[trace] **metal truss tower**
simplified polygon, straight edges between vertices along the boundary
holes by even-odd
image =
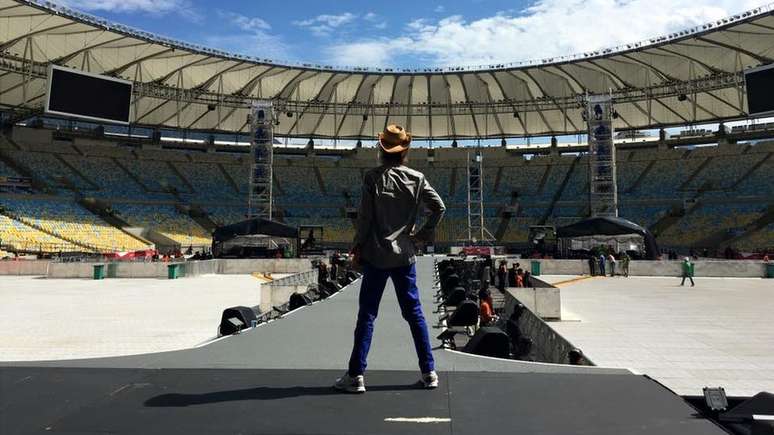
[[[252,105],[249,117],[251,140],[251,154],[252,158],[249,183],[248,204],[248,218],[258,217],[272,220],[273,191],[272,193],[273,138],[274,116],[273,103],[269,101],[256,101]]]
[[[612,121],[617,115],[613,107],[611,94],[587,96],[585,116],[588,126],[589,142],[589,209],[592,217],[603,216],[618,217],[618,203],[616,154],[614,140],[614,132]]]
[[[483,242],[491,242],[494,238],[484,225],[484,209],[483,186],[483,155],[479,146],[473,157],[468,152],[467,159],[467,208],[468,212],[467,233],[467,242],[473,244]]]

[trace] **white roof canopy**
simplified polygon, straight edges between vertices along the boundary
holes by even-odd
[[[507,137],[570,134],[586,131],[579,104],[584,94],[612,92],[619,117],[615,121],[616,129],[638,129],[716,121],[746,117],[743,70],[771,62],[774,57],[774,17],[768,6],[689,30],[628,45],[571,56],[518,63],[454,68],[380,69],[281,64],[173,41],[41,2],[0,0],[0,107],[20,109],[43,107],[48,64],[52,63],[135,81],[134,123],[206,131],[247,132],[247,108],[251,99],[273,99],[282,113],[275,134],[282,136],[341,138],[371,138],[389,122],[401,123],[417,138],[452,138]]]

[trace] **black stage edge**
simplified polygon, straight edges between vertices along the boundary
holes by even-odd
[[[697,416],[694,409],[676,395],[644,376],[535,373],[497,373],[441,372],[441,388],[432,391],[420,389],[416,386],[417,374],[412,371],[370,371],[367,376],[368,392],[364,395],[341,394],[329,386],[341,372],[328,370],[187,369],[141,369],[25,367],[1,367],[0,372],[0,431],[3,435],[56,433],[73,434],[354,434],[586,434],[609,435],[635,434],[682,435],[709,435],[726,433],[711,422]],[[396,418],[433,418],[431,423],[388,421]]]

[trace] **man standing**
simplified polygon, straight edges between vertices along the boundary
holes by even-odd
[[[695,284],[693,279],[694,273],[694,264],[690,261],[689,257],[685,257],[682,266],[682,280],[680,285],[683,286],[687,277],[690,280],[692,288]]]
[[[615,271],[617,263],[617,261],[612,251],[608,254],[608,258],[607,258],[610,271],[610,276],[613,277],[615,276]]]
[[[508,279],[507,260],[501,260],[498,270],[497,275],[497,288],[503,293],[508,285]]]
[[[601,252],[599,256],[599,275],[603,277],[606,276],[605,265],[605,257],[603,252]]]
[[[412,136],[400,126],[392,124],[379,135],[380,166],[369,171],[364,176],[361,201],[358,213],[353,251],[355,263],[362,264],[364,273],[359,296],[359,309],[354,335],[354,344],[346,374],[337,380],[334,386],[339,390],[356,393],[366,392],[364,377],[374,324],[383,292],[388,278],[393,282],[403,318],[408,322],[413,339],[421,373],[421,383],[427,388],[436,388],[438,384],[427,326],[423,314],[416,282],[415,257],[415,242],[432,242],[434,231],[445,211],[444,203],[422,173],[405,166]],[[420,204],[424,204],[430,212],[423,227],[414,233],[415,223],[420,211]]]

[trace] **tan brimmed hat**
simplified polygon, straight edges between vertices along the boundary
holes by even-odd
[[[399,153],[404,151],[409,148],[412,137],[410,133],[406,132],[404,128],[395,124],[391,124],[387,126],[385,130],[378,134],[379,144],[384,152],[389,153]]]

